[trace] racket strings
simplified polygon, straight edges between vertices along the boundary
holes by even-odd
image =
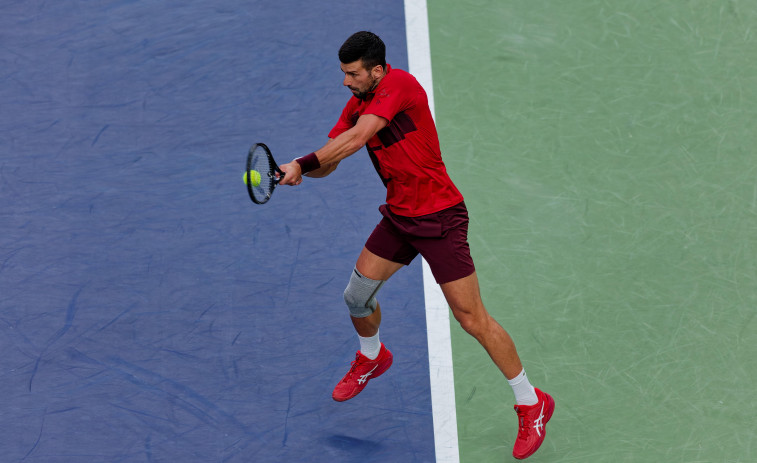
[[[251,170],[257,171],[260,175],[260,185],[251,187],[254,197],[260,201],[268,200],[275,186],[275,170],[273,161],[264,148],[257,146],[253,152],[251,162]]]

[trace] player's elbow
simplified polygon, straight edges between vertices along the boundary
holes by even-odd
[[[388,124],[387,120],[381,117],[370,114],[361,116],[356,125],[347,133],[350,133],[350,149],[355,150],[351,152],[354,152],[366,145],[376,134]]]
[[[353,154],[365,146],[370,138],[365,136],[359,131],[358,130],[345,132],[343,137],[340,141],[337,159],[339,161]]]

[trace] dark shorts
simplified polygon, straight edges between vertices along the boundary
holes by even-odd
[[[404,217],[393,214],[387,205],[382,205],[379,209],[384,217],[371,234],[365,245],[370,252],[391,261],[407,265],[420,253],[428,263],[438,284],[443,284],[468,276],[475,271],[474,265],[467,240],[469,218],[465,204],[461,202],[453,207],[434,213],[417,217]]]

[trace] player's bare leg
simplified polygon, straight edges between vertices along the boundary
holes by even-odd
[[[381,314],[380,307],[376,301],[374,310],[369,316],[351,316],[351,320],[360,340],[360,347],[349,371],[336,386],[332,395],[333,399],[340,402],[350,399],[360,393],[370,379],[380,376],[391,366],[393,359],[392,353],[379,341],[379,328],[381,321]],[[376,287],[375,292],[381,287],[379,283],[386,280],[404,265],[399,264],[380,257],[363,248],[355,267],[358,272],[351,277],[357,281],[357,285],[369,284]],[[347,301],[347,290],[344,295]]]
[[[475,337],[484,348],[497,366],[508,379],[514,378],[522,372],[523,368],[513,340],[501,325],[489,315],[482,302],[476,272],[468,276],[452,282],[442,284],[441,288],[454,316],[465,331]]]
[[[373,314],[367,317],[361,318],[351,317],[352,323],[358,335],[364,337],[369,337],[374,336],[377,334],[381,321],[381,315],[380,306],[377,302],[377,308]]]
[[[541,445],[545,436],[545,426],[552,416],[555,404],[551,396],[533,387],[527,379],[513,341],[506,331],[487,312],[481,299],[476,273],[475,272],[467,277],[441,285],[442,289],[455,317],[466,331],[475,337],[486,350],[494,362],[508,380],[514,391],[517,403],[515,408],[519,421],[519,429],[513,450],[513,456],[518,459],[523,459],[533,454]]]

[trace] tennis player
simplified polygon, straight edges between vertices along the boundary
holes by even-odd
[[[334,171],[341,160],[365,146],[378,173],[387,189],[386,203],[379,208],[383,218],[369,237],[357,260],[344,295],[361,346],[350,369],[334,389],[333,400],[345,401],[358,395],[370,380],[379,376],[392,365],[393,355],[378,338],[382,312],[375,294],[395,272],[412,261],[419,253],[426,259],[456,319],[464,330],[476,338],[506,378],[514,391],[519,428],[513,452],[515,458],[526,458],[535,452],[544,440],[545,426],[553,414],[555,404],[552,397],[531,385],[524,370],[511,337],[488,313],[481,299],[477,277],[467,240],[468,216],[463,197],[449,177],[441,157],[439,141],[425,91],[412,75],[402,70],[393,68],[385,62],[385,44],[377,35],[365,31],[355,33],[345,41],[338,53],[345,84],[353,93],[338,121],[329,134],[329,143],[316,151],[280,166],[286,174],[281,184],[300,185],[303,174],[310,177],[324,177]]]

